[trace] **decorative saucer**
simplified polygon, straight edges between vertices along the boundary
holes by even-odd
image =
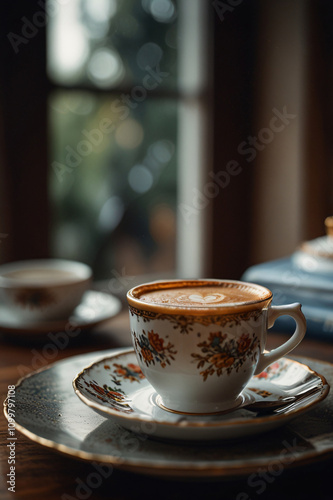
[[[151,432],[155,428],[147,421],[132,420],[134,433],[117,424],[112,418],[103,417],[84,404],[73,391],[72,380],[82,367],[103,358],[109,358],[129,349],[92,352],[67,358],[47,366],[24,377],[15,385],[15,429],[34,442],[53,451],[57,451],[73,458],[110,464],[114,467],[137,473],[170,477],[196,478],[231,477],[255,474],[262,468],[266,470],[267,464],[280,463],[286,468],[319,460],[333,454],[333,392],[318,405],[314,403],[307,414],[297,413],[303,418],[296,418],[286,425],[267,434],[249,438],[244,445],[244,439],[229,441],[227,446],[213,442],[200,443],[149,439]],[[326,378],[329,384],[333,385],[333,365],[323,361],[300,358],[301,362],[307,364]],[[10,412],[7,399],[4,404],[4,413],[8,420]],[[312,370],[306,368],[311,378]],[[329,391],[326,384],[325,394]]]
[[[149,430],[149,437],[196,441],[216,439],[230,439],[253,435],[272,430],[308,410],[326,397],[329,387],[325,379],[305,365],[287,358],[283,358],[269,367],[259,375],[252,378],[246,389],[242,394],[242,400],[237,409],[227,412],[203,415],[182,414],[168,411],[162,408],[155,392],[139,368],[134,350],[131,349],[120,354],[114,354],[93,363],[81,371],[73,380],[73,386],[76,393],[83,402],[101,415],[110,419],[127,429],[133,431],[143,426]],[[260,406],[267,405],[267,401],[286,400],[291,402],[268,414],[262,414]],[[302,393],[305,397],[292,399]]]
[[[88,329],[113,317],[121,311],[121,303],[119,299],[107,293],[96,291],[86,291],[83,296],[81,302],[75,309],[70,317],[62,320],[34,322],[23,321],[14,315],[10,313],[6,307],[0,304],[0,331],[23,336],[30,334],[38,335],[62,330],[68,326],[72,328]]]

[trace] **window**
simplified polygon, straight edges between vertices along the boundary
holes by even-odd
[[[92,265],[97,278],[105,277],[114,269],[133,275],[164,273],[177,274],[177,267],[192,275],[201,273],[203,240],[202,235],[202,218],[195,217],[189,222],[177,209],[202,176],[202,153],[205,131],[202,93],[209,80],[199,70],[205,57],[201,34],[204,29],[203,4],[197,1],[153,0],[132,1],[102,0],[72,0],[58,5],[57,15],[51,16],[48,26],[48,74],[53,86],[48,103],[49,112],[50,158],[49,185],[51,205],[51,252],[54,256],[85,261]],[[196,241],[190,258],[182,255],[182,236]]]

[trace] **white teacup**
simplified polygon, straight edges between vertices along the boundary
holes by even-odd
[[[13,314],[25,321],[32,322],[50,320],[66,319],[80,302],[83,294],[90,287],[92,276],[91,267],[79,262],[57,259],[44,259],[42,260],[34,260],[14,262],[0,266],[0,300]]]
[[[266,367],[294,349],[303,338],[306,331],[306,321],[299,304],[279,306],[271,306],[272,294],[268,289],[258,285],[244,282],[225,280],[172,280],[145,284],[132,288],[127,295],[129,306],[132,340],[141,369],[158,394],[159,404],[167,410],[184,413],[207,413],[218,412],[237,407],[242,401],[241,394],[253,375],[261,373]],[[273,325],[277,317],[287,314],[296,320],[296,329],[289,340],[269,353],[265,352],[267,329]]]

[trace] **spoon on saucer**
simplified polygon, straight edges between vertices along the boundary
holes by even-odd
[[[276,399],[272,399],[272,395],[269,400],[257,400],[251,403],[243,405],[242,409],[263,413],[267,413],[274,412],[276,413],[280,410],[285,410],[286,407],[304,399],[317,393],[321,391],[322,387],[320,386],[316,386],[292,396],[287,396],[283,397],[276,394]]]

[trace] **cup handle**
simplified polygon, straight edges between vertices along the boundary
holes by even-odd
[[[271,306],[268,311],[268,328],[272,327],[277,318],[284,315],[290,316],[296,320],[296,328],[290,339],[280,346],[267,353],[261,353],[255,373],[255,376],[259,374],[272,363],[287,354],[299,344],[304,337],[306,330],[306,320],[301,310],[301,304],[297,303],[279,306]]]

